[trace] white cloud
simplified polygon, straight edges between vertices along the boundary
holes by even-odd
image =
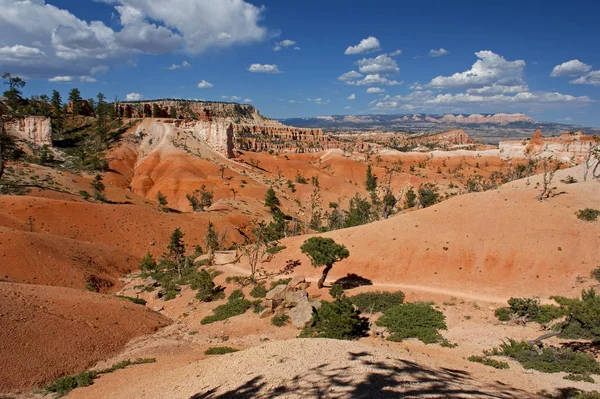
[[[391,86],[400,85],[404,83],[401,81],[397,81],[385,78],[378,74],[368,74],[364,78],[360,80],[350,81],[346,81],[346,84],[350,85],[365,86],[369,86],[386,85]]]
[[[358,61],[357,62],[360,72],[366,74],[394,74],[399,72],[400,70],[396,61],[383,53],[375,58],[364,58]]]
[[[235,96],[221,96],[221,98],[226,100],[233,101],[240,101],[241,99],[241,97],[237,96],[233,95]]]
[[[246,103],[252,103],[253,101],[253,100],[248,98],[244,98],[243,102]]]
[[[128,101],[141,101],[145,99],[145,98],[142,94],[133,92],[127,94],[125,100]]]
[[[64,84],[73,83],[77,81],[84,83],[94,83],[98,80],[90,76],[56,76],[49,79],[48,80],[49,82],[54,83]]]
[[[431,49],[429,52],[429,56],[432,57],[437,57],[444,56],[449,54],[449,51],[448,51],[443,48],[438,49],[440,50]]]
[[[43,0],[0,0],[0,66],[5,70],[13,70],[32,78],[50,78],[56,76],[88,76],[97,64],[108,65],[118,63],[127,63],[139,54],[161,54],[180,51],[190,54],[197,54],[212,48],[221,48],[261,41],[267,37],[267,29],[260,25],[265,8],[255,6],[243,0],[213,1],[209,0],[172,0],[167,2],[152,0],[95,0],[114,5],[117,22],[108,26],[100,21],[89,21],[80,19],[67,10],[47,3]]]
[[[210,88],[214,87],[215,86],[211,83],[205,80],[202,80],[202,81],[198,83],[197,87],[201,89]]]
[[[312,102],[319,105],[325,105],[330,103],[330,101],[329,99],[315,98],[316,99],[307,98],[307,101]]]
[[[283,73],[277,68],[279,67],[275,64],[262,64],[254,63],[256,64],[252,64],[248,67],[248,71],[253,73],[257,73],[276,74]]]
[[[356,99],[356,95],[354,93],[352,94],[348,97],[347,96],[347,100],[354,100]]]
[[[550,75],[552,77],[570,77],[581,76],[585,74],[590,71],[592,67],[576,59],[574,59],[563,63],[554,67]]]
[[[345,106],[345,109],[350,109],[353,107],[351,106]]]
[[[356,79],[362,78],[363,76],[362,74],[353,70],[354,71],[350,71],[338,77],[338,80],[346,82],[355,80]]]
[[[501,94],[513,94],[525,92],[529,92],[529,87],[525,84],[522,85],[508,86],[493,84],[493,85],[480,88],[470,89],[466,90],[468,94],[485,96]]]
[[[295,100],[289,100],[289,103],[294,104],[298,102]]]
[[[297,42],[292,40],[286,39],[279,42],[276,42],[274,48],[273,46],[273,51],[277,51],[276,52],[281,50],[284,48],[293,46],[297,44]]]
[[[372,36],[362,40],[358,45],[349,47],[345,50],[345,54],[347,55],[364,54],[373,52],[381,50],[381,46],[379,40]]]
[[[417,82],[413,83],[409,88],[412,90],[423,90],[423,87],[419,84],[418,80]]]
[[[166,68],[169,70],[174,70],[182,68],[188,68],[192,67],[192,64],[187,61],[183,61],[181,64],[177,64],[173,63],[170,67]]]
[[[575,84],[584,84],[589,85],[600,86],[600,70],[595,70],[597,71],[592,71],[587,74],[584,76],[580,77],[577,79],[570,81],[570,83]]]
[[[479,60],[475,62],[470,70],[460,73],[456,73],[451,76],[439,76],[433,79],[427,86],[432,88],[441,89],[479,88],[495,84],[506,86],[523,85],[522,75],[526,64],[524,60],[507,61],[501,56],[496,54],[491,51],[486,50],[475,53]]]
[[[394,51],[389,54],[389,56],[393,57],[398,56],[402,54],[402,50],[398,49],[399,50]]]
[[[99,65],[91,68],[90,72],[92,75],[101,74],[107,73],[110,69],[108,66],[104,65]]]
[[[381,93],[385,92],[385,89],[380,88],[376,87],[371,87],[366,90],[366,93],[372,94]]]
[[[293,48],[295,49],[293,50],[300,51],[301,49],[301,47],[297,46]]]

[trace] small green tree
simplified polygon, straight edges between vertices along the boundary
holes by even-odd
[[[80,114],[82,107],[82,101],[81,94],[78,88],[73,88],[69,93],[69,100],[71,104],[72,110],[72,116],[73,118],[78,115]]]
[[[377,177],[373,175],[371,165],[368,165],[366,175],[366,189],[369,191],[373,192],[376,190],[377,186]]]
[[[207,233],[205,238],[207,251],[210,256],[211,265],[214,260],[214,255],[215,251],[219,250],[220,245],[219,244],[219,236],[215,229],[213,224],[210,221],[207,228]]]
[[[8,90],[4,91],[3,95],[7,99],[9,106],[16,110],[22,101],[23,101],[21,88],[22,89],[27,83],[17,76],[13,76],[7,72],[2,75],[2,78],[6,80],[5,84],[9,86]]]
[[[141,262],[139,268],[143,271],[152,271],[156,269],[157,267],[157,263],[156,261],[150,252],[148,252],[144,257]]]
[[[409,189],[406,194],[404,202],[404,208],[407,209],[413,208],[416,206],[416,202],[417,196],[414,190],[413,189]]]
[[[170,241],[167,247],[168,251],[167,258],[176,266],[179,279],[181,279],[181,274],[185,259],[185,244],[183,240],[184,235],[179,228],[176,228],[170,237]]]
[[[273,188],[271,187],[270,186],[265,195],[265,200],[264,205],[270,209],[272,211],[273,211],[278,208],[281,204]]]
[[[105,195],[105,186],[103,182],[102,176],[100,174],[96,174],[90,185],[93,193],[93,198],[98,201],[105,202],[107,201]]]
[[[168,202],[167,198],[159,191],[157,194],[157,200],[159,204],[159,209],[162,211],[167,212],[168,210],[167,208]]]
[[[334,263],[343,259],[349,257],[350,253],[344,245],[338,244],[331,238],[315,237],[311,237],[302,244],[301,251],[309,257],[313,266],[315,267],[326,266],[323,270],[322,275],[318,282],[318,288],[323,288],[326,278]]]
[[[420,205],[424,208],[431,206],[435,204],[439,201],[439,194],[438,189],[436,185],[432,183],[427,183],[427,184],[420,186],[418,191],[419,201]]]

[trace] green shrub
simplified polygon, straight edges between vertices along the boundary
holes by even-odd
[[[595,380],[588,374],[569,374],[564,377],[562,377],[566,380],[574,381],[579,382],[584,382],[595,383]]]
[[[395,306],[400,305],[403,303],[405,297],[404,293],[400,291],[394,292],[382,292],[379,291],[375,292],[367,292],[356,295],[350,298],[353,304],[359,308],[361,312],[383,312]]]
[[[212,347],[208,349],[205,352],[206,355],[220,355],[237,352],[239,350],[229,347]]]
[[[600,267],[597,267],[597,268],[591,271],[591,276],[597,280],[599,283],[600,281]]]
[[[500,321],[510,321],[512,316],[523,318],[527,321],[534,321],[543,324],[559,318],[565,316],[567,313],[565,309],[554,305],[541,305],[539,298],[510,298],[508,301],[509,307],[504,307],[496,309],[495,314]]]
[[[264,284],[256,284],[250,292],[250,295],[254,298],[264,298],[268,292]]]
[[[136,304],[145,306],[147,303],[147,301],[141,298],[137,298],[125,296],[116,296],[120,298],[126,299]]]
[[[585,208],[587,209],[579,210],[577,217],[581,220],[589,222],[597,221],[598,220],[598,216],[600,216],[600,210],[593,209],[589,208]]]
[[[435,343],[443,339],[438,330],[446,330],[445,317],[443,313],[434,309],[429,303],[409,303],[393,307],[385,311],[383,316],[377,321],[377,325],[385,327],[393,334],[388,339],[392,341],[401,341],[408,338],[417,338],[426,344],[431,343]]]
[[[213,280],[215,278],[206,270],[202,269],[192,277],[189,278],[190,288],[194,290],[198,290],[198,292],[195,297],[202,302],[210,302],[223,297],[222,289],[221,287],[217,287]]]
[[[503,361],[499,361],[483,356],[479,356],[473,355],[475,356],[471,356],[466,360],[483,364],[487,366],[493,367],[497,369],[506,369],[510,368],[508,363]]]
[[[571,299],[559,297],[553,298],[560,304],[567,309],[571,316],[571,320],[563,325],[563,329],[560,337],[571,339],[591,339],[595,340],[600,339],[600,296],[598,296],[592,287],[590,290],[582,290],[581,299]]]
[[[494,348],[489,354],[494,355],[507,356],[513,358],[523,365],[524,368],[536,370],[549,373],[566,372],[577,374],[593,374],[600,373],[600,364],[591,356],[587,354],[575,352],[567,348],[544,347],[538,352],[537,348],[526,342],[509,339],[508,342],[504,342],[499,348]]]
[[[365,334],[365,326],[360,317],[359,312],[355,310],[351,301],[346,296],[342,295],[333,302],[328,302],[322,301],[322,305],[318,312],[313,313],[313,327],[307,328],[302,331],[300,335],[301,338],[327,338],[345,340],[355,339]]]
[[[278,327],[281,327],[285,325],[289,322],[290,318],[288,315],[282,314],[278,314],[280,315],[275,315],[271,320],[271,324]]]
[[[138,268],[142,271],[152,271],[156,269],[157,265],[156,261],[150,253],[149,251],[144,257],[141,262]]]
[[[216,307],[213,311],[213,315],[205,317],[200,322],[204,325],[219,321],[225,320],[232,317],[243,314],[253,306],[252,301],[246,300],[240,290],[235,290],[230,296],[227,303]]]
[[[282,245],[278,245],[276,246],[269,246],[267,249],[267,253],[274,255],[282,251],[287,248],[286,246]]]
[[[262,301],[263,300],[259,299],[252,302],[253,313],[258,314],[262,312],[266,307],[262,305]]]
[[[86,387],[92,385],[94,380],[101,374],[105,374],[137,364],[155,363],[155,359],[151,358],[139,358],[134,361],[128,360],[117,363],[109,368],[98,371],[88,371],[73,375],[60,378],[43,388],[46,394],[51,393],[55,393],[55,398],[59,398],[66,395],[75,388]]]

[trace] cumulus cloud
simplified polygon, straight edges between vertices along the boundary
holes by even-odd
[[[94,83],[98,80],[90,76],[56,76],[49,79],[47,80],[52,83],[66,84],[78,82],[87,83]]]
[[[346,82],[355,80],[364,77],[362,76],[365,76],[360,73],[353,70],[354,71],[350,71],[338,77],[338,80]]]
[[[443,48],[438,49],[440,50],[431,49],[429,52],[429,56],[432,57],[437,57],[444,56],[449,54],[449,51],[448,51]]]
[[[368,74],[394,74],[399,72],[400,70],[396,61],[388,56],[383,54],[373,58],[364,58],[356,62],[361,73]]]
[[[151,0],[97,0],[113,5],[118,19],[116,26],[107,26],[103,22],[82,20],[67,10],[47,3],[43,0],[0,0],[0,66],[5,70],[17,70],[22,74],[33,78],[63,76],[86,76],[91,74],[91,69],[100,64],[125,63],[139,54],[162,54],[181,50],[189,54],[197,54],[212,48],[220,48],[260,41],[267,37],[267,29],[260,24],[265,10],[242,0],[215,1],[209,0],[173,0],[166,2]]]
[[[385,89],[380,88],[376,87],[371,87],[366,90],[366,93],[373,94],[381,93],[385,92]]]
[[[145,99],[145,98],[142,94],[133,92],[127,94],[125,100],[128,101],[141,101]]]
[[[198,83],[197,87],[201,89],[211,88],[215,86],[211,83],[205,80],[202,80],[202,81]]]
[[[595,70],[597,71],[592,71],[585,75],[578,78],[574,80],[570,81],[570,83],[575,84],[584,84],[589,85],[600,86],[600,70]]]
[[[389,79],[378,74],[370,74],[359,80],[349,80],[345,83],[349,85],[366,86],[374,86],[383,85],[394,86],[403,84],[403,81],[397,81]]]
[[[402,50],[398,49],[399,50],[394,51],[389,54],[389,56],[393,57],[398,56],[402,54]]]
[[[226,100],[233,101],[237,101],[241,100],[241,97],[237,96],[233,95],[235,96],[221,96],[221,98]]]
[[[570,77],[581,76],[585,74],[590,71],[592,67],[576,59],[562,63],[554,67],[550,75],[552,77]]]
[[[330,103],[330,101],[329,99],[315,98],[316,99],[307,98],[307,101],[312,102],[319,105],[325,105]]]
[[[293,46],[297,44],[297,42],[292,40],[286,39],[279,42],[276,42],[274,48],[273,46],[273,51],[277,51],[276,52],[281,50],[284,48]],[[297,49],[301,49],[298,47],[294,48]]]
[[[480,59],[474,63],[470,70],[464,72],[456,73],[450,76],[439,76],[433,79],[427,86],[431,88],[444,89],[479,88],[496,84],[504,86],[522,85],[524,83],[522,79],[523,71],[526,64],[524,60],[508,61],[503,57],[490,51],[487,50],[474,53]]]
[[[354,93],[352,94],[348,97],[347,96],[347,100],[354,100],[356,99],[356,95]]]
[[[249,72],[256,73],[276,74],[283,73],[277,68],[279,67],[275,64],[262,64],[254,63],[256,64],[252,64],[247,68]]]
[[[252,103],[253,101],[253,100],[248,98],[244,98],[243,102],[246,103]]]
[[[170,67],[166,68],[169,70],[174,70],[182,68],[188,68],[192,67],[192,64],[187,61],[183,61],[181,64],[177,64],[173,63]]]
[[[364,54],[373,52],[381,50],[381,46],[379,40],[371,35],[370,37],[364,39],[357,45],[351,46],[346,49],[344,54],[349,55]]]
[[[468,94],[477,95],[488,96],[500,94],[513,94],[525,92],[529,91],[528,85],[524,84],[522,85],[508,86],[493,84],[494,85],[478,88],[472,89],[468,89],[467,92]]]

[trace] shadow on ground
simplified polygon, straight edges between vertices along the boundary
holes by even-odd
[[[335,368],[327,364],[318,365],[306,372],[293,376],[284,383],[269,381],[268,376],[256,376],[238,387],[227,391],[217,388],[195,394],[190,399],[235,399],[295,397],[302,398],[360,398],[371,399],[406,398],[474,398],[522,399],[536,397],[526,392],[508,387],[499,382],[493,385],[477,383],[466,371],[443,368],[436,370],[428,369],[410,361],[390,360],[390,362],[375,362],[363,359],[371,354],[365,352],[350,353],[350,359],[353,363],[352,367]]]

